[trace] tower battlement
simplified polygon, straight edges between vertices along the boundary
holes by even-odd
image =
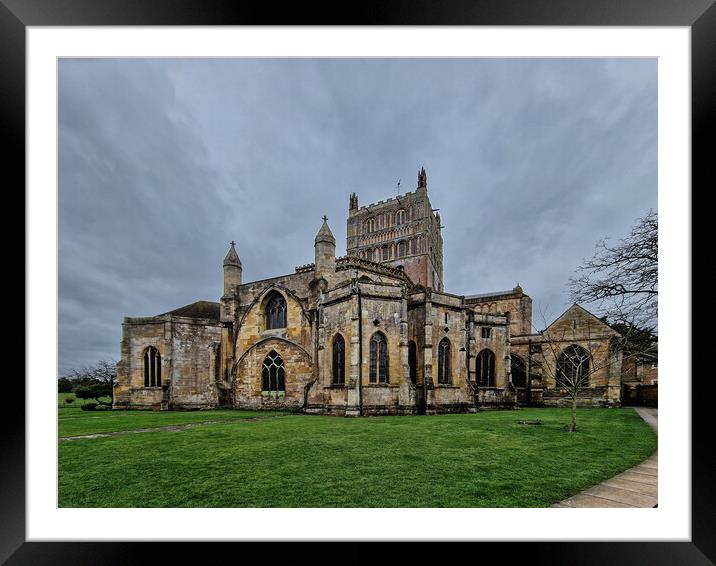
[[[347,226],[347,254],[385,264],[392,267],[402,266],[408,276],[416,283],[439,291],[443,291],[443,242],[441,232],[440,217],[432,207],[428,196],[427,185],[427,175],[423,167],[418,175],[418,185],[415,191],[358,207],[358,199],[354,192],[351,196]]]

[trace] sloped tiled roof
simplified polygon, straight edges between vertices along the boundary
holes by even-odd
[[[220,317],[220,304],[215,302],[205,301],[198,301],[193,303],[183,306],[163,314],[192,318],[196,318],[209,319],[218,321]]]

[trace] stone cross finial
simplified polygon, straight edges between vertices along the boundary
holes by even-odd
[[[230,243],[230,244],[232,247],[235,246],[235,241],[232,240]]]
[[[328,219],[326,215],[325,214],[322,218],[324,222],[327,222]]]

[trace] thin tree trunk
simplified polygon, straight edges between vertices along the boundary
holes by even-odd
[[[571,421],[570,429],[569,432],[575,432],[576,428],[576,415],[577,403],[577,399],[576,395],[572,397]]]

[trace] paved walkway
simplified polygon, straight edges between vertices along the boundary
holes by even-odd
[[[635,407],[634,409],[642,418],[654,431],[658,433],[658,408]]]
[[[657,506],[658,498],[658,452],[642,463],[610,479],[552,506],[564,508],[652,508]],[[635,408],[635,410],[654,431],[658,433],[658,410],[654,408]]]

